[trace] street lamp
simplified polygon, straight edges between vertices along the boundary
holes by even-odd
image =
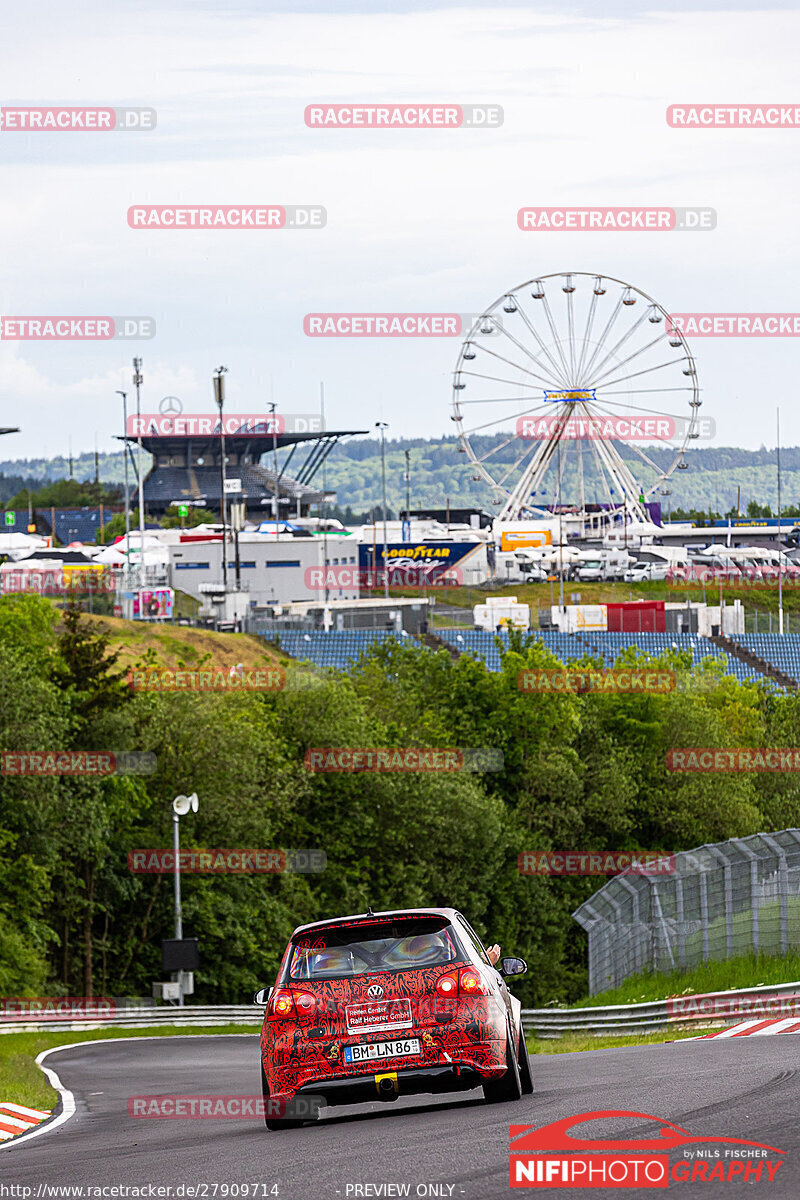
[[[199,806],[198,795],[194,792],[191,796],[179,795],[173,801],[173,840],[174,862],[174,912],[175,930],[174,935],[176,940],[181,940],[183,936],[179,858],[180,850],[179,827],[180,816],[185,815],[190,811],[197,812]],[[183,991],[181,986],[178,1002],[183,1007]]]
[[[377,422],[375,427],[380,430],[381,440],[382,491],[384,543],[383,556],[384,564],[384,596],[388,600],[389,596],[388,573],[388,548],[386,502],[385,446],[385,430],[389,425],[384,422]]]
[[[127,440],[124,440],[123,446],[124,456],[125,522],[125,564],[123,573],[124,583],[127,590],[128,584],[129,560],[130,552],[130,516],[129,493],[128,454]],[[116,393],[122,396],[123,404],[123,418],[125,439],[127,439],[127,392],[118,389]]]

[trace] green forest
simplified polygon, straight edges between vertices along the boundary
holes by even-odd
[[[587,991],[585,939],[570,914],[603,880],[520,876],[516,856],[527,849],[683,849],[761,830],[800,825],[800,783],[794,775],[668,774],[665,755],[673,746],[800,745],[800,700],[726,677],[711,659],[690,675],[689,657],[674,652],[660,662],[681,672],[688,684],[672,694],[527,694],[517,688],[519,670],[559,665],[538,640],[515,635],[497,674],[472,658],[393,641],[373,649],[349,676],[317,673],[290,663],[282,692],[223,694],[131,692],[102,631],[74,609],[60,610],[39,596],[0,598],[1,721],[3,750],[137,750],[157,756],[155,774],[102,777],[0,775],[0,995],[150,996],[152,982],[161,979],[160,938],[172,936],[172,881],[169,875],[131,874],[127,864],[130,850],[170,846],[173,796],[197,791],[201,807],[180,821],[183,848],[320,848],[328,867],[317,874],[183,876],[184,931],[201,945],[194,1003],[247,1003],[257,987],[271,982],[291,929],[310,920],[393,906],[454,905],[468,916],[482,935],[527,959],[530,969],[518,992],[527,1005],[580,999]],[[504,770],[478,773],[324,774],[306,771],[303,754],[312,747],[487,747],[503,752]]]

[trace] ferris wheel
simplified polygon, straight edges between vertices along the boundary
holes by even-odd
[[[488,484],[499,520],[513,520],[555,511],[601,512],[610,520],[649,520],[645,502],[670,490],[665,486],[674,470],[687,470],[685,454],[689,441],[698,437],[700,398],[695,360],[683,334],[669,323],[669,314],[657,301],[627,282],[582,271],[543,276],[507,291],[474,322],[460,350],[453,381],[452,419],[458,428],[460,450],[473,465],[473,479]]]

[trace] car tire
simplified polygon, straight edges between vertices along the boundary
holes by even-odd
[[[269,1086],[267,1081],[262,1061],[261,1068],[262,1095],[264,1100],[264,1118],[266,1129],[272,1132],[298,1128],[304,1123],[300,1120],[289,1120],[273,1119],[268,1117],[268,1103],[270,1096]]]
[[[533,1085],[532,1076],[524,1032],[521,1026],[518,1051],[519,1072],[523,1096],[524,1095],[533,1093]]]
[[[518,1060],[514,1048],[514,1043],[510,1027],[507,1023],[506,1046],[506,1070],[503,1076],[498,1079],[489,1080],[483,1084],[484,1099],[488,1103],[500,1103],[518,1100],[522,1097],[522,1088]]]

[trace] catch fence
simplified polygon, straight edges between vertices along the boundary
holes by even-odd
[[[722,960],[750,953],[778,955],[800,947],[800,829],[788,829],[772,833],[762,833],[674,854],[675,871],[668,875],[623,874],[612,879],[574,912],[573,917],[589,934],[589,993],[595,995],[643,971],[665,972],[689,968],[711,960]]]

